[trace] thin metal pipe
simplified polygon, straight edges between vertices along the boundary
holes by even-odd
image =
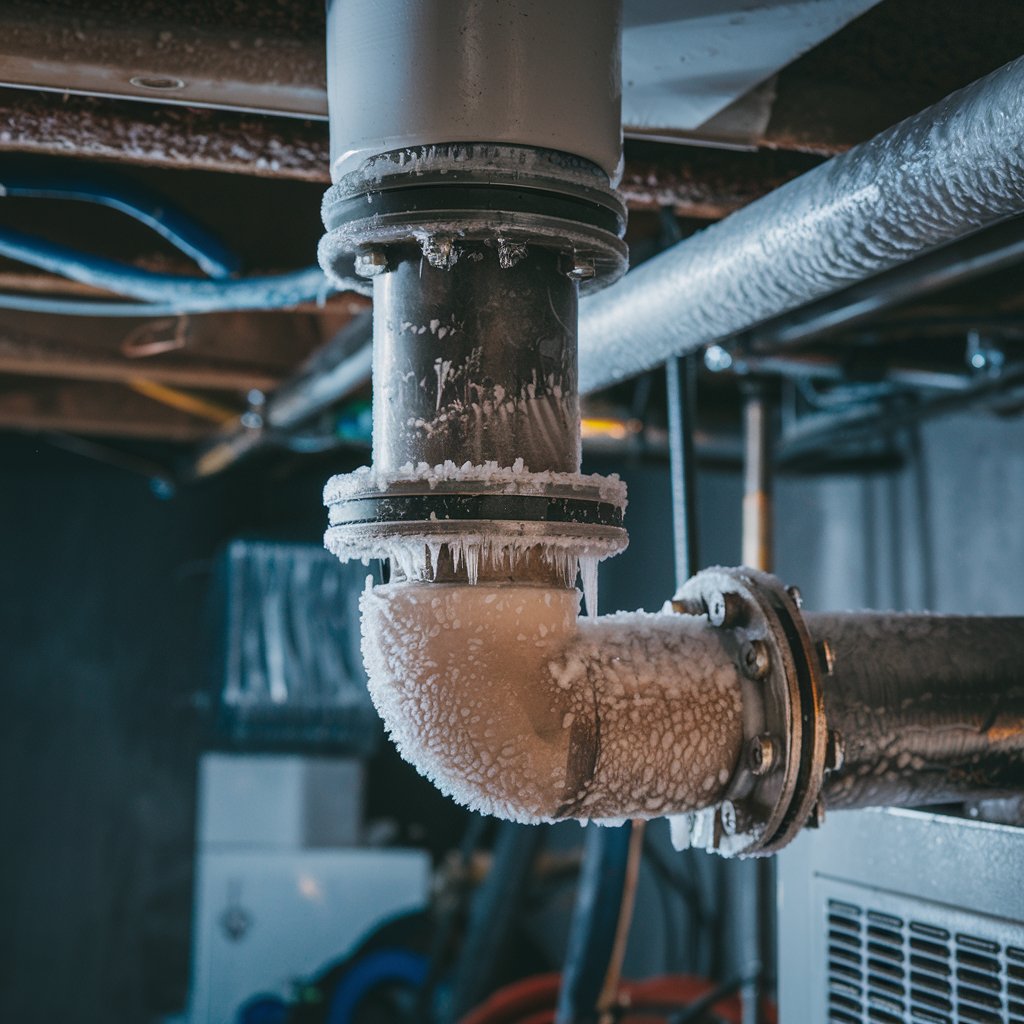
[[[773,566],[773,484],[771,434],[772,428],[771,405],[763,384],[748,383],[745,388],[744,408],[744,491],[742,513],[742,564],[770,573]],[[746,977],[740,988],[741,1016],[742,1024],[758,1024],[761,999],[761,982],[765,925],[770,916],[765,907],[767,893],[775,891],[771,866],[767,862],[747,861],[730,865],[728,897],[741,971]]]
[[[676,588],[681,587],[698,569],[698,529],[696,509],[696,459],[693,434],[696,404],[696,374],[695,355],[683,357],[671,357],[665,365],[667,394],[670,473],[673,519],[673,538]]]
[[[368,368],[372,360],[372,350],[370,316],[369,312],[359,316],[309,360],[296,376],[282,383],[267,400],[259,421],[253,426],[245,415],[239,418],[201,447],[187,474],[194,479],[209,477],[224,471],[273,440],[275,433],[292,431],[297,426],[364,387],[369,379]]]
[[[762,388],[755,386],[748,389],[744,404],[744,436],[745,440],[743,512],[742,519],[742,564],[771,573],[773,566],[773,513],[772,490],[771,423],[770,406]]]
[[[1024,218],[1015,218],[975,232],[962,240],[942,247],[883,273],[779,317],[767,321],[734,338],[735,345],[754,353],[774,353],[856,325],[872,317],[906,303],[1015,265],[1024,259]]]
[[[98,204],[121,212],[149,227],[195,261],[206,275],[218,279],[228,278],[240,269],[240,260],[214,235],[187,215],[165,196],[109,171],[102,174],[90,174],[77,170],[72,174],[55,172],[55,166],[20,162],[12,167],[5,165],[0,168],[0,196],[15,198],[47,198],[68,199]]]
[[[1024,211],[1024,58],[1020,58],[850,151],[823,164],[634,269],[619,283],[583,303],[580,327],[580,381],[584,394],[644,371],[668,358],[736,335],[781,314],[834,293]],[[943,273],[927,272],[901,298],[947,283],[969,268],[949,264]],[[967,261],[972,273],[995,269],[987,248]],[[1018,235],[995,265],[1020,257],[1024,242]]]
[[[267,424],[274,429],[287,430],[296,427],[337,402],[359,390],[370,382],[372,365],[372,313],[360,313],[324,346],[312,355],[297,375],[281,383],[268,399],[264,417]]]

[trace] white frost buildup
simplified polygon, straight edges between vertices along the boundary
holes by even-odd
[[[742,737],[739,674],[705,619],[676,615],[623,614],[578,622],[578,594],[570,590],[512,586],[420,584],[395,584],[366,591],[362,597],[363,647],[371,696],[401,754],[443,791],[474,810],[524,822],[572,818],[606,820],[684,812],[719,802],[739,757]]]

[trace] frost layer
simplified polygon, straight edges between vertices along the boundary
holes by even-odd
[[[703,619],[673,615],[621,614],[591,621],[579,620],[576,591],[511,586],[395,584],[366,591],[362,599],[364,653],[371,696],[401,754],[444,792],[471,809],[524,823],[570,818],[608,820],[685,812],[720,802],[739,757],[742,733],[739,673],[718,637]]]

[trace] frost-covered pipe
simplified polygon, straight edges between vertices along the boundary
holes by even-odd
[[[1020,58],[842,155],[831,160],[643,264],[618,284],[582,304],[580,323],[580,388],[585,394],[649,369],[668,358],[738,334],[769,318],[788,311],[1024,210],[1024,58]]]
[[[363,649],[371,696],[401,754],[449,796],[477,811],[527,823],[568,818],[614,821],[697,810],[721,802],[739,761],[743,744],[741,681],[726,635],[699,616],[633,613],[580,621],[578,592],[561,588],[417,583],[386,585],[367,590],[362,597]]]

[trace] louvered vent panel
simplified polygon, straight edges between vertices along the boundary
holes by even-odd
[[[909,1021],[924,1024],[1024,1024],[1024,949],[1004,945],[995,938],[951,931],[930,922],[906,918],[846,901],[831,899],[827,903],[827,966],[829,1021],[838,1024],[902,1024]]]

